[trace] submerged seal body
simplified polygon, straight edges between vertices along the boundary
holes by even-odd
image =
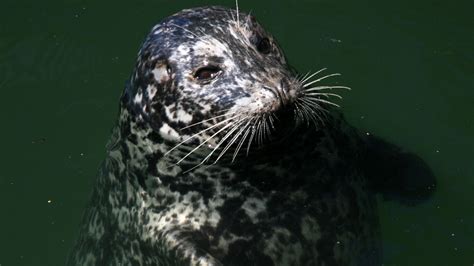
[[[152,29],[141,48],[135,68],[121,99],[119,120],[108,145],[108,155],[101,168],[91,202],[86,211],[78,240],[68,260],[68,265],[378,265],[382,262],[378,218],[374,191],[393,192],[383,184],[393,182],[394,175],[382,175],[371,166],[373,158],[386,158],[378,166],[402,157],[400,150],[382,141],[360,134],[348,125],[333,106],[331,89],[346,88],[322,84],[330,76],[319,72],[299,77],[290,66],[272,36],[263,29],[252,16],[221,7],[205,7],[184,10],[164,20]],[[410,195],[422,195],[416,188],[405,192]]]

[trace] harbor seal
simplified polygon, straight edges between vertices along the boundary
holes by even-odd
[[[332,99],[339,96],[334,92],[348,87],[324,84],[337,74],[325,74],[323,70],[299,76],[289,64],[274,38],[250,15],[222,7],[203,7],[184,10],[165,19],[151,30],[141,47],[136,65],[121,97],[119,118],[107,147],[108,155],[101,167],[91,201],[85,213],[78,240],[69,256],[68,265],[381,265],[381,242],[375,195],[378,191],[388,198],[424,199],[431,193],[434,180],[428,167],[417,157],[379,139],[359,133],[345,122]],[[408,180],[414,179],[413,171],[420,182],[410,185]]]

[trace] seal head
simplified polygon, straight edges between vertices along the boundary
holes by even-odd
[[[215,118],[219,121],[225,121],[227,127],[221,132],[231,129],[248,127],[241,132],[242,136],[249,129],[248,139],[251,133],[250,127],[260,124],[271,127],[270,123],[275,113],[296,102],[300,103],[300,109],[309,104],[314,105],[306,116],[310,119],[315,118],[319,109],[314,107],[324,105],[316,91],[304,93],[302,79],[298,79],[287,63],[282,51],[272,36],[263,29],[252,16],[217,7],[185,10],[166,19],[158,25],[154,27],[142,46],[135,71],[123,96],[123,103],[135,116],[139,116],[159,132],[165,132],[166,138],[177,140],[182,140],[181,136],[196,134],[210,124],[209,119]],[[195,141],[203,142],[222,127],[217,127],[194,138]],[[209,141],[210,145],[216,146],[225,134],[218,134]],[[301,101],[302,95],[311,100]],[[196,124],[204,121],[209,123]],[[232,139],[230,135],[227,141]]]

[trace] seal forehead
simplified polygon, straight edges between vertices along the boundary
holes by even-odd
[[[148,45],[144,45],[144,48],[157,48],[162,51],[166,50],[168,54],[174,51],[178,44],[182,44],[186,43],[192,47],[198,44],[195,40],[207,40],[209,45],[214,49],[229,50],[218,44],[228,43],[232,43],[232,46],[240,46],[240,48],[235,47],[231,50],[233,53],[242,52],[255,44],[258,38],[265,36],[274,41],[272,36],[267,32],[263,28],[252,16],[244,13],[239,13],[235,10],[227,9],[220,7],[203,7],[201,8],[187,9],[165,19],[153,28],[152,32],[147,40]],[[285,60],[280,50],[276,54],[280,60]]]
[[[207,54],[211,52],[216,56],[220,56],[222,57],[227,56],[232,58],[232,53],[229,51],[231,51],[229,47],[226,43],[222,42],[215,38],[210,37],[212,38],[206,38],[202,40],[197,41],[194,46],[196,54]]]
[[[171,52],[170,61],[184,64],[184,67],[195,67],[201,65],[206,65],[210,63],[218,64],[227,68],[235,68],[234,57],[228,44],[219,40],[211,36],[204,36],[195,42],[186,42],[179,44],[175,50]]]

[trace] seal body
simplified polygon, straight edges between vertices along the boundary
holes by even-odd
[[[365,169],[374,145],[372,141],[349,126],[331,105],[329,89],[346,88],[341,86],[317,85],[333,75],[321,76],[319,72],[301,77],[289,67],[283,54],[273,38],[249,15],[221,7],[205,7],[184,10],[164,20],[152,29],[141,48],[135,68],[122,96],[119,119],[107,148],[108,155],[101,168],[91,202],[87,208],[78,240],[68,260],[68,265],[381,265],[381,253],[379,227],[372,176],[380,173],[368,173]]]

